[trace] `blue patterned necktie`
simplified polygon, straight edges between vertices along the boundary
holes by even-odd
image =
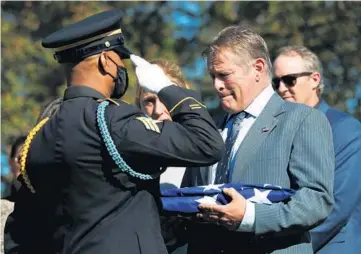
[[[246,116],[246,112],[242,111],[236,115],[234,115],[230,118],[234,118],[232,125],[228,133],[225,143],[225,152],[222,157],[218,164],[216,173],[215,184],[220,184],[229,182],[228,181],[228,176],[230,168],[229,167],[231,159],[231,155],[232,149],[236,139],[237,139],[238,134],[242,122]]]

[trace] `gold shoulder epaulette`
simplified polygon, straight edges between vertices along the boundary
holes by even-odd
[[[136,119],[140,121],[145,127],[148,130],[153,131],[159,133],[160,133],[160,130],[157,124],[155,124],[159,121],[156,121],[150,118],[146,117],[136,117]]]
[[[49,117],[46,117],[35,126],[30,132],[26,138],[20,157],[20,174],[22,174],[24,181],[27,186],[32,193],[35,193],[35,190],[32,184],[31,183],[29,178],[27,174],[25,166],[26,166],[26,161],[30,146],[32,140],[36,134],[41,128],[49,119]]]

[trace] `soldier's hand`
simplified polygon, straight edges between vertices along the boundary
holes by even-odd
[[[159,66],[155,64],[150,64],[149,62],[142,58],[133,54],[130,57],[130,58],[135,66],[136,74],[140,87],[149,92],[157,94],[160,90],[168,86],[172,85],[172,83]]]

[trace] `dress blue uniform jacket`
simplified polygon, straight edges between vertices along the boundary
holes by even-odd
[[[335,154],[335,163],[334,194],[335,202],[333,210],[327,219],[320,225],[311,231],[313,246],[316,253],[323,254],[339,253],[352,254],[361,253],[361,185],[360,181],[361,165],[361,126],[360,122],[348,115],[332,108],[323,100],[319,106],[319,110],[325,114],[329,121],[332,129]]]
[[[163,254],[168,253],[162,236],[158,211],[160,207],[159,192],[159,179],[140,180],[122,171],[115,164],[106,149],[97,126],[97,110],[100,100],[105,100],[104,96],[97,91],[85,86],[71,86],[66,89],[63,102],[59,109],[36,134],[31,143],[26,163],[26,171],[29,179],[37,193],[30,193],[24,181],[16,199],[14,211],[7,219],[5,228],[4,245],[6,254],[102,254],[145,254]],[[119,153],[131,168],[140,173],[157,175],[164,166],[211,165],[219,159],[224,147],[223,141],[207,109],[198,102],[193,91],[174,86],[170,86],[161,90],[158,94],[171,113],[173,121],[158,122],[148,119],[134,106],[120,101],[109,105],[106,111],[108,129]]]

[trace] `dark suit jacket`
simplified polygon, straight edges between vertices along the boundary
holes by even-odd
[[[338,110],[331,108],[324,100],[319,105],[318,109],[325,114],[331,125],[333,136],[335,155],[335,170],[334,189],[335,205],[329,217],[320,225],[311,231],[313,247],[316,252],[322,254],[337,254],[342,253],[353,254],[357,254],[361,252],[361,186],[360,182],[361,168],[361,125],[359,121],[352,117]]]
[[[293,189],[297,191],[296,195],[288,202],[283,202],[270,205],[260,204],[255,204],[255,229],[253,233],[231,232],[213,225],[199,225],[193,224],[189,226],[189,253],[277,253],[302,254],[313,253],[310,237],[308,231],[326,219],[332,208],[333,200],[332,191],[333,187],[334,156],[331,129],[326,117],[319,111],[304,105],[283,101],[278,95],[274,94],[254,123],[241,144],[236,155],[236,159],[231,181],[252,184],[271,184]],[[198,171],[186,172],[192,175],[190,183],[195,184],[207,184],[209,170],[201,167]]]

